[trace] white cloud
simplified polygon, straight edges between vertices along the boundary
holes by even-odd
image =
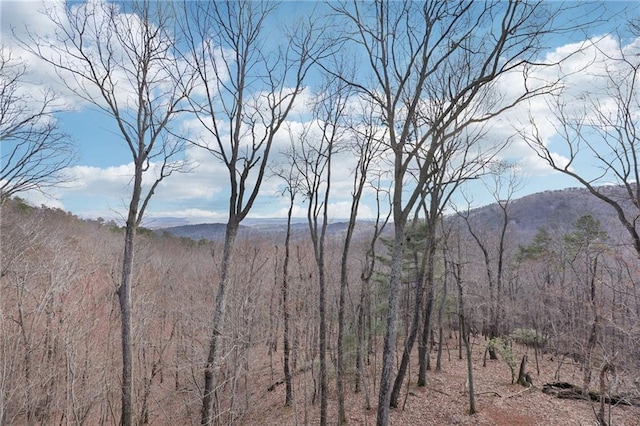
[[[154,219],[171,218],[179,218],[187,220],[190,224],[203,223],[212,223],[223,222],[227,220],[227,215],[217,211],[205,210],[206,209],[189,208],[191,209],[173,210],[166,210],[168,211],[161,210],[149,212],[146,216],[145,222],[153,223]]]
[[[59,11],[63,10],[65,2],[62,0],[2,0],[0,3],[0,34],[4,43],[11,43],[14,35],[22,38],[28,35],[28,31],[36,28],[44,35],[50,36],[54,34],[56,27],[46,15],[42,13],[45,7]]]
[[[162,182],[157,191],[147,214],[149,218],[168,216],[185,218],[191,221],[223,221],[227,214],[229,176],[226,167],[207,150],[189,145],[183,155],[194,167],[190,173],[175,173]],[[563,98],[576,114],[582,111],[585,104],[577,101],[584,90],[588,90],[592,99],[609,106],[611,100],[606,98],[607,73],[619,71],[618,54],[620,47],[615,37],[606,34],[583,41],[565,44],[549,52],[540,59],[550,65],[564,58],[560,67],[548,66],[529,71],[527,85],[539,85],[562,77]],[[548,98],[539,97],[506,112],[498,118],[487,123],[484,145],[489,146],[512,137],[508,148],[500,154],[502,158],[516,161],[529,177],[550,176],[552,171],[521,138],[513,137],[515,129],[524,130],[530,127],[529,115],[536,119],[542,141],[553,150],[553,158],[560,164],[567,164],[566,154],[555,141],[557,121],[549,109]],[[110,209],[124,207],[129,196],[133,165],[129,163],[102,168],[90,165],[82,165],[71,168],[68,172],[77,179],[74,184],[55,190],[53,199],[29,194],[29,198],[36,204],[43,202],[56,208],[66,205],[66,197],[97,196],[107,200],[104,204]],[[19,54],[27,57],[25,50],[14,42],[11,27],[15,27],[17,37],[26,37],[25,25],[55,44],[53,36],[55,27],[47,16],[33,11],[44,6],[63,18],[66,3],[60,0],[43,2],[1,1],[2,39]],[[333,218],[343,218],[348,216],[353,184],[353,169],[357,160],[353,152],[344,152],[336,155],[333,161],[330,213]],[[291,138],[301,133],[309,123],[310,101],[314,94],[308,86],[299,94],[289,118],[275,137],[271,160],[278,161],[278,153],[286,151],[291,145]],[[280,179],[266,177],[251,217],[286,216],[288,206],[285,198],[276,196],[284,185]],[[54,83],[59,90],[62,86],[53,69],[30,57],[33,84],[24,87],[35,91],[44,82]],[[495,83],[506,102],[520,94],[524,86],[523,73],[511,72]],[[181,120],[180,125],[184,134],[194,137],[201,136],[201,141],[211,144],[215,142],[211,135],[204,131],[196,119],[190,117]],[[124,69],[118,71],[120,99],[131,104],[130,91],[124,83],[127,79]],[[135,16],[122,13],[121,20],[131,26],[133,34],[140,25]],[[640,37],[623,46],[622,50],[633,55],[640,47]],[[254,93],[255,109],[263,111],[266,93]],[[66,102],[79,109],[85,105],[66,90]],[[373,217],[373,208],[365,202],[361,207],[361,217]],[[153,165],[144,178],[147,188],[157,172],[157,165]],[[296,204],[294,216],[306,216],[306,205]],[[229,79],[225,72],[219,65],[217,71],[209,73],[223,80]],[[353,98],[351,112],[362,107],[359,99]],[[386,154],[380,154],[378,167],[390,167],[384,161]],[[228,123],[219,121],[219,130],[228,133]],[[255,175],[248,182],[248,190],[252,189],[255,182]],[[101,5],[101,0],[94,0],[90,6]],[[244,138],[245,147],[251,146],[249,138]],[[252,129],[259,132],[265,130],[259,125]],[[72,8],[86,7],[73,2]],[[228,53],[218,52],[217,60]],[[199,87],[196,95],[204,94]],[[228,134],[221,134],[222,139],[228,138]],[[99,96],[94,90],[90,96]]]
[[[2,1],[2,39],[16,54],[29,63],[31,82],[36,85],[47,85],[57,91],[68,108],[79,110],[93,104],[109,109],[99,87],[77,74],[90,75],[95,72],[112,99],[117,101],[119,113],[125,117],[130,110],[136,109],[139,101],[137,94],[137,81],[134,70],[140,66],[137,58],[142,50],[141,44],[143,29],[143,22],[136,13],[125,11],[129,7],[122,3],[97,0],[69,4],[59,0],[37,2],[11,1]],[[154,59],[150,61],[147,77],[152,82],[150,100],[157,112],[165,111],[169,104],[173,85],[168,69],[173,39],[168,28],[153,39],[152,46],[157,52],[154,58],[162,58],[162,63]],[[82,25],[82,54],[76,47],[80,42],[79,29],[73,27]],[[173,65],[183,70],[188,64],[184,61],[176,59]],[[68,70],[57,67],[38,57],[39,55],[63,66]],[[113,30],[113,21],[118,25],[118,30]],[[77,23],[68,17],[78,16]],[[91,67],[85,60],[87,56],[91,62]],[[37,51],[38,55],[33,54],[30,50]],[[83,23],[84,15],[89,17]]]
[[[510,144],[501,154],[501,158],[517,160],[530,177],[555,174],[520,137],[513,137],[515,130],[532,132],[530,117],[535,120],[539,139],[551,150],[552,159],[561,167],[569,160],[563,151],[566,147],[558,138],[559,122],[553,111],[553,104],[558,103],[564,105],[564,112],[571,118],[584,116],[592,104],[598,104],[602,111],[609,111],[613,113],[616,109],[615,103],[609,95],[612,75],[615,82],[623,81],[617,75],[625,64],[620,59],[620,51],[631,53],[637,52],[640,45],[640,37],[621,47],[618,41],[613,35],[606,34],[583,41],[563,45],[549,52],[542,59],[547,65],[533,69],[528,75],[528,81],[541,82],[560,81],[561,92],[555,91],[553,95],[539,96],[508,111],[489,123],[486,138],[490,140],[503,140],[512,136]],[[513,72],[498,80],[497,88],[508,99],[512,99],[522,87],[523,75]],[[631,54],[631,60],[640,61],[636,54]],[[561,61],[560,67],[550,65]]]
[[[527,178],[532,178],[560,173],[551,168],[546,161],[537,156],[526,156],[519,160],[516,165],[517,170],[519,174]],[[556,163],[562,166],[566,165],[568,162],[567,158],[559,154],[553,154],[553,158]]]
[[[194,163],[195,167],[189,172],[182,173],[176,172],[165,178],[160,184],[153,197],[163,200],[209,199],[226,188],[225,182],[226,172],[222,167],[216,167],[213,157],[209,155],[211,162]],[[76,166],[69,168],[68,172],[73,181],[60,191],[74,193],[99,193],[104,196],[114,198],[128,197],[134,173],[133,163],[103,168],[90,166]],[[154,182],[159,173],[160,163],[151,163],[149,169],[143,174],[143,187],[148,188]],[[194,147],[188,150],[197,150]]]

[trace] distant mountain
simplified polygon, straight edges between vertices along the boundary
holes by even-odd
[[[510,234],[514,234],[525,242],[534,236],[540,228],[544,228],[553,233],[561,234],[572,231],[574,223],[583,215],[588,214],[599,220],[612,239],[618,241],[626,241],[628,237],[626,231],[620,223],[613,208],[593,195],[587,190],[583,188],[569,188],[567,189],[541,192],[510,201],[508,209],[509,225],[507,229]],[[470,218],[474,223],[479,224],[489,230],[497,230],[501,223],[501,213],[497,204],[492,204],[470,211]],[[601,189],[622,200],[627,196],[621,187],[612,186]],[[632,209],[631,203],[627,202],[626,207]]]
[[[176,227],[189,224],[188,220],[184,218],[172,217],[157,217],[159,218],[152,217],[154,218],[143,219],[143,227],[154,230],[157,229],[162,229],[172,227]]]
[[[529,240],[543,227],[551,232],[562,234],[573,230],[573,225],[581,215],[590,214],[600,221],[612,239],[618,241],[626,241],[628,237],[625,230],[620,224],[614,211],[609,205],[598,199],[583,188],[569,188],[567,189],[541,192],[510,201],[508,211],[509,223],[508,232],[512,238],[516,238],[525,243]],[[185,225],[156,229],[155,232],[160,233],[166,232],[175,236],[194,239],[223,240],[226,224],[214,223],[210,224]],[[284,238],[286,230],[286,218],[273,218],[271,219],[247,219],[239,229],[239,238],[259,235],[263,237]],[[500,210],[496,203],[470,210],[470,218],[472,222],[490,232],[498,230],[502,220]],[[292,234],[294,238],[306,238],[309,232],[306,219],[297,218],[292,225]],[[347,224],[345,220],[329,223],[328,235],[339,235],[346,232]],[[356,237],[368,234],[372,228],[372,221],[359,221],[356,230]],[[603,189],[624,200],[623,188],[611,186]],[[461,220],[453,213],[448,220]]]
[[[206,224],[184,225],[155,229],[154,232],[158,234],[167,233],[174,236],[193,239],[197,241],[203,239],[215,241],[220,241],[224,239],[226,224],[220,223],[210,223]],[[275,239],[284,238],[287,226],[285,218],[269,218],[267,219],[252,219],[248,220],[241,225],[238,232],[238,237],[242,238],[254,236],[271,237]],[[292,238],[307,238],[309,231],[306,219],[296,219],[291,225]],[[328,235],[338,235],[346,232],[348,223],[343,221],[328,224],[327,231]],[[368,221],[360,221],[356,228],[356,237],[371,228]]]
[[[160,234],[167,233],[176,237],[187,238],[198,241],[202,239],[211,240],[223,240],[225,234],[226,224],[216,223],[204,223],[206,224],[184,225],[156,229],[155,232]],[[241,226],[238,232],[244,232],[247,227]]]

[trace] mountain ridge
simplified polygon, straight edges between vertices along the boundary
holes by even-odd
[[[585,188],[573,187],[556,190],[549,190],[523,196],[509,201],[508,207],[509,233],[525,242],[534,236],[540,228],[559,233],[568,232],[580,216],[590,214],[601,222],[604,229],[615,239],[625,238],[625,231],[611,206],[594,196]],[[175,236],[195,239],[218,240],[224,238],[226,223],[202,223],[154,229],[156,233],[168,233]],[[239,237],[284,235],[286,231],[286,218],[253,218],[243,222],[239,230]],[[480,224],[488,231],[497,230],[502,220],[497,202],[468,210],[468,215],[472,223]],[[309,231],[306,219],[297,217],[292,223],[292,232],[295,237]],[[328,230],[330,236],[346,231],[347,219],[337,219],[329,223]],[[373,220],[358,220],[357,232],[365,232],[372,226]],[[618,191],[621,197],[625,196],[623,187],[612,186],[600,189],[615,195]],[[446,216],[449,220],[456,220],[456,213],[451,213]]]

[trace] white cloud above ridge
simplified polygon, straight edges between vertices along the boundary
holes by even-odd
[[[121,33],[134,48],[140,37],[135,36],[142,31],[141,21],[137,14],[125,11],[120,3],[95,0],[70,5],[60,0],[31,1],[2,1],[2,39],[4,44],[30,65],[30,78],[34,85],[49,85],[58,93],[66,108],[79,111],[93,104],[109,109],[100,90],[95,84],[86,82],[70,71],[58,68],[33,54],[29,49],[38,50],[42,56],[63,64],[71,69],[90,74],[87,63],[79,58],[72,43],[65,47],[64,41],[59,39],[71,24],[67,18],[67,6],[74,13],[85,10],[91,17],[83,30],[83,54],[91,58],[100,79],[108,75],[106,82],[114,81],[113,87],[108,87],[117,103],[121,115],[137,105],[136,82],[129,70],[137,66],[130,51],[126,51],[104,28],[110,25],[109,8],[114,8],[113,20],[120,25]],[[166,110],[170,102],[166,95],[172,85],[166,85],[171,79],[166,69],[152,61],[148,74],[155,82],[152,91],[152,101],[158,111]],[[170,33],[164,32],[156,38],[155,47],[168,46],[174,41],[166,37]],[[103,46],[101,51],[97,49],[96,37],[110,41],[108,50]],[[176,66],[184,72],[187,62],[174,57]],[[108,71],[102,66],[106,63],[110,64]],[[67,49],[71,50],[71,54],[67,54]],[[50,17],[56,20],[56,25]]]
[[[174,174],[162,183],[154,198],[156,202],[149,214],[157,215],[166,200],[201,200],[209,203],[213,197],[225,193],[228,179],[226,169],[208,152],[189,147],[184,154],[198,166],[189,174]],[[132,164],[101,168],[85,165],[72,170],[84,183],[74,187],[62,190],[76,193],[102,191],[107,197],[120,200],[128,196],[128,188],[132,173]],[[506,158],[519,158],[523,167],[531,176],[543,176],[552,172],[523,141],[515,138],[502,156]],[[349,158],[336,158],[335,182],[332,184],[337,201],[333,204],[337,211],[345,211],[344,205],[352,187],[352,178]],[[526,117],[522,109],[518,108],[506,113],[497,120],[492,121],[487,138],[505,138],[514,125],[526,125]],[[590,85],[595,88],[601,87],[596,77],[605,68],[591,68],[591,75],[575,74],[566,79],[565,86],[567,94],[573,94],[575,89]],[[571,57],[564,67],[564,72],[576,70],[593,60],[597,52],[588,47],[585,53]],[[553,121],[547,110],[547,106],[542,99],[535,99],[529,104],[536,119]],[[296,128],[301,127],[308,110],[301,97],[300,106],[290,117],[290,122]],[[280,185],[272,179],[264,180],[261,198],[273,197]],[[546,58],[549,62],[555,60],[580,43],[571,43],[549,52]],[[617,42],[612,36],[605,35],[600,37],[601,49],[607,52],[616,50]],[[281,129],[274,142],[274,154],[289,144],[288,135]],[[544,126],[543,138],[550,147],[552,142],[555,132],[552,126]],[[559,161],[566,161],[561,152],[553,153]],[[518,86],[505,83],[503,88],[510,89]],[[636,39],[630,45],[637,46],[640,39]],[[304,96],[313,96],[309,88]],[[181,210],[185,215],[190,209]],[[545,74],[540,72],[539,77],[543,78]],[[189,214],[195,214],[192,210]]]
[[[155,220],[167,218],[179,218],[184,219],[193,224],[197,223],[214,222],[218,222],[227,220],[227,214],[215,211],[196,208],[186,208],[188,209],[150,211],[145,217],[145,222],[151,223]]]
[[[562,91],[551,95],[535,97],[524,104],[505,112],[499,117],[491,121],[487,138],[503,138],[514,134],[514,130],[529,133],[533,131],[529,120],[530,116],[535,120],[539,139],[551,150],[552,159],[560,166],[566,165],[568,159],[562,150],[567,148],[558,142],[560,123],[552,111],[554,102],[562,102],[568,117],[583,117],[591,105],[596,103],[606,111],[615,111],[615,106],[608,93],[611,75],[615,75],[622,63],[620,59],[620,51],[635,52],[640,44],[640,38],[636,38],[626,45],[620,46],[617,39],[608,33],[585,41],[565,44],[545,54],[545,61],[550,64],[565,58],[560,67],[538,68],[532,75],[541,81],[548,81],[560,79]],[[500,156],[504,158],[517,158],[526,168],[529,176],[543,176],[555,173],[526,143],[522,137],[515,136]],[[509,75],[507,80],[500,83],[501,90],[508,92],[518,85],[513,84],[514,75]],[[574,167],[584,167],[583,162],[579,161]],[[580,52],[572,54],[577,48],[583,48]]]

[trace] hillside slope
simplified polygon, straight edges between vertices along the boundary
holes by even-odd
[[[556,233],[564,233],[570,231],[579,217],[586,214],[590,214],[600,221],[612,240],[617,241],[625,241],[627,237],[625,229],[620,225],[614,211],[611,207],[582,188],[571,188],[562,190],[546,191],[511,200],[509,206],[509,220],[508,231],[511,236],[524,242],[529,241],[541,227]],[[160,233],[166,232],[170,235],[198,240],[223,240],[226,224],[218,223],[185,225],[157,229],[155,232]],[[283,238],[286,231],[286,219],[281,218],[247,220],[240,228],[239,237],[257,236]],[[488,231],[497,231],[502,219],[497,203],[470,210],[469,216],[473,223],[480,224]],[[297,218],[292,225],[293,236],[304,237],[308,236],[308,226],[305,219]],[[345,231],[346,225],[345,221],[337,220],[328,227],[329,235],[337,235]],[[357,231],[364,233],[371,229],[372,221],[358,221]],[[611,187],[610,191],[622,193],[621,188]],[[456,221],[456,213],[448,215],[450,220]]]
[[[615,239],[626,238],[625,231],[620,224],[612,207],[597,198],[583,188],[570,188],[562,190],[546,191],[511,200],[509,204],[509,232],[514,233],[526,238],[532,236],[541,228],[558,233],[566,232],[572,229],[573,225],[581,215],[589,214],[600,221],[604,229]],[[485,227],[497,229],[500,224],[499,208],[495,203],[471,211],[470,217],[476,222],[483,223]],[[623,198],[622,188],[611,186],[608,190]]]

